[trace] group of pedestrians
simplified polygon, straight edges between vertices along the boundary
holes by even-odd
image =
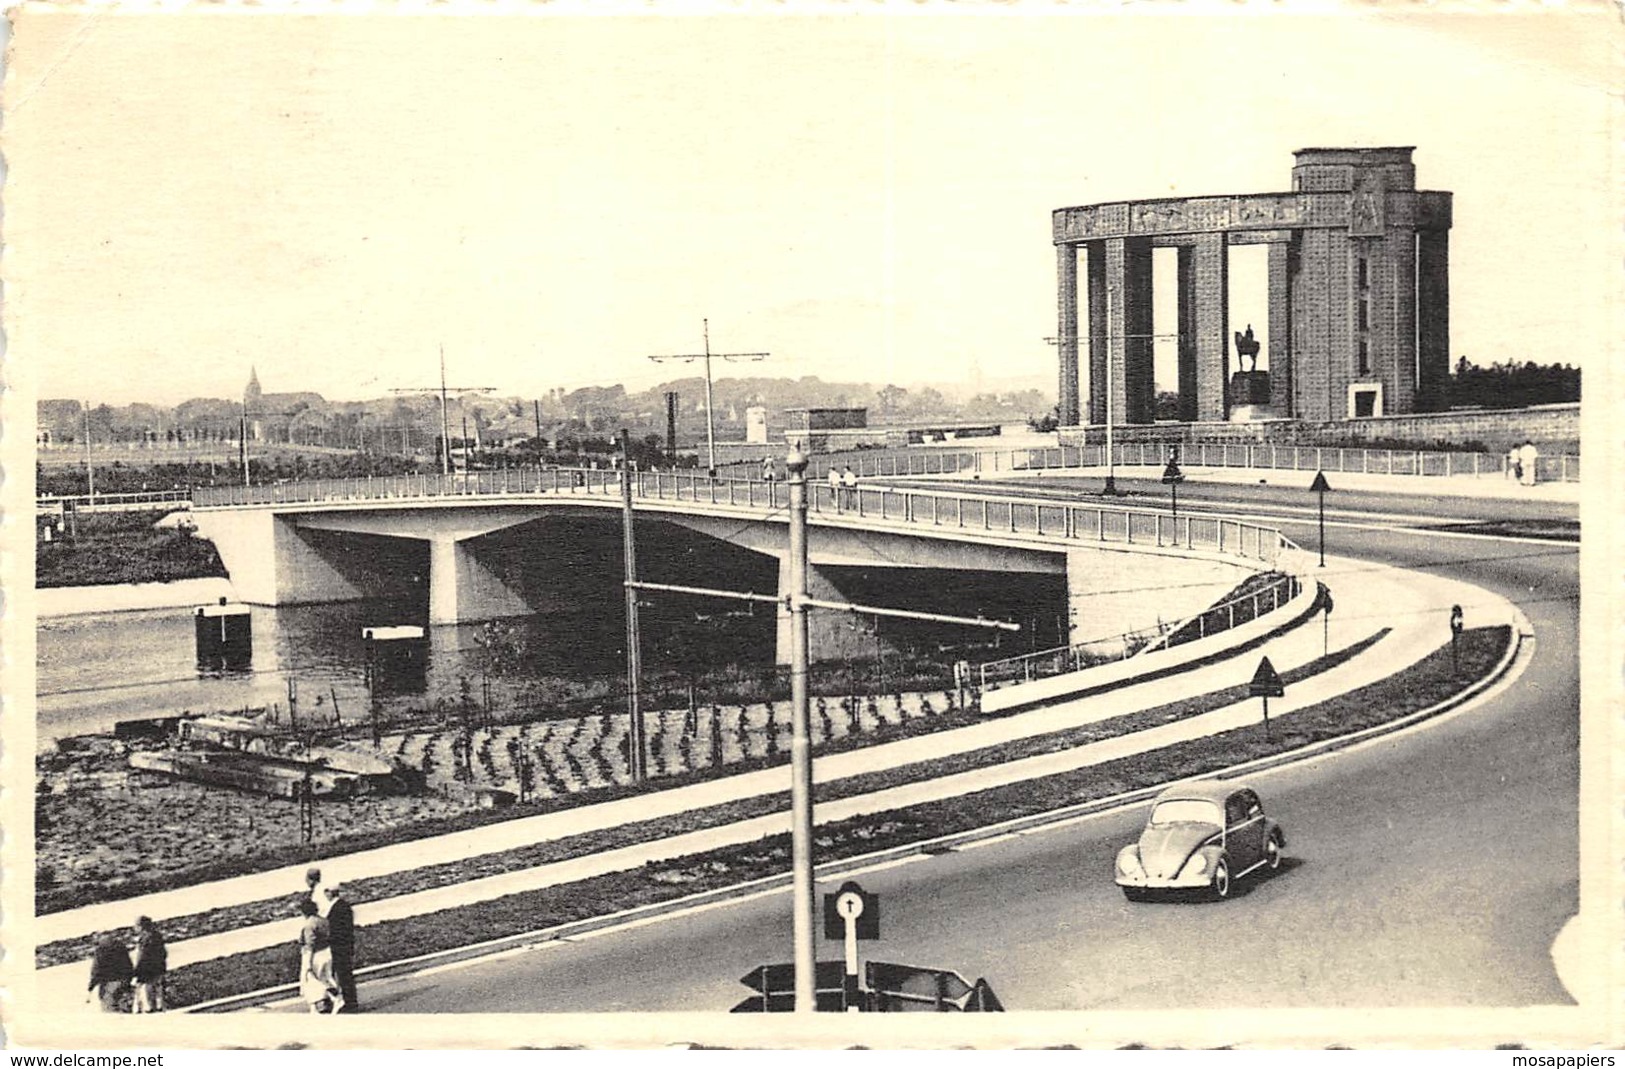
[[[1537,468],[1539,453],[1537,447],[1530,441],[1526,440],[1522,445],[1511,448],[1507,454],[1506,467],[1506,476],[1526,486],[1533,486],[1536,482]]]
[[[140,915],[133,930],[134,949],[115,932],[105,932],[96,936],[86,1003],[94,1001],[101,1012],[158,1013],[166,1008],[165,983],[167,971],[167,949],[163,935],[150,917]]]
[[[321,870],[311,867],[306,874],[307,892],[297,906],[303,921],[299,937],[300,960],[298,985],[301,997],[314,1014],[356,1013],[360,1009],[354,974],[355,934],[354,910],[341,883],[323,884]]]

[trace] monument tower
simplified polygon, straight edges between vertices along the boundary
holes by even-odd
[[[1061,425],[1078,425],[1085,414],[1080,407],[1079,340],[1085,340],[1089,364],[1088,423],[1105,423],[1109,378],[1114,422],[1150,423],[1154,417],[1152,338],[1152,248],[1178,249],[1178,386],[1182,421],[1226,421],[1235,405],[1257,402],[1273,417],[1321,421],[1442,409],[1449,366],[1448,257],[1451,193],[1416,190],[1411,146],[1380,148],[1307,148],[1296,151],[1291,192],[1117,202],[1058,209],[1053,214],[1053,240],[1058,252],[1059,413]],[[1268,245],[1268,377],[1255,372],[1232,379],[1229,360],[1232,335],[1228,318],[1228,248],[1244,244]],[[1078,283],[1080,251],[1086,265],[1085,307],[1080,318]],[[1231,396],[1236,387],[1262,392],[1254,397]]]

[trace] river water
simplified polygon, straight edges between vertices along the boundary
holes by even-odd
[[[248,672],[199,673],[191,607],[46,618],[37,623],[38,727],[42,739],[105,731],[121,720],[272,706],[285,716],[293,683],[299,718],[328,721],[366,721],[376,704],[381,717],[456,706],[554,708],[569,684],[606,682],[611,689],[625,685],[623,564],[614,527],[569,520],[483,541],[484,561],[538,611],[494,623],[428,627],[427,669],[405,692],[382,696],[368,692],[362,628],[426,624],[427,600],[415,571],[427,562],[406,557],[390,564],[407,578],[402,597],[336,603],[252,608],[253,662]],[[771,674],[776,652],[776,606],[652,592],[641,603],[643,665],[650,678],[694,668]],[[1035,624],[1020,637],[1023,649],[1054,643],[1059,626],[1033,607],[1065,602],[1054,577],[889,568],[827,570],[849,596],[872,603],[1021,620]],[[768,593],[777,590],[777,562],[670,525],[640,525],[639,576],[651,581]],[[871,648],[891,654],[906,648],[947,664],[958,657],[987,658],[951,646],[968,638],[964,629],[887,620],[883,642],[860,636],[854,646],[865,661]],[[852,619],[855,633],[872,634],[872,619]],[[617,708],[622,696],[605,692],[603,706]]]

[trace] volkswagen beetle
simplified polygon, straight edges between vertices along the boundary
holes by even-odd
[[[1169,787],[1157,797],[1139,841],[1122,849],[1117,857],[1114,877],[1128,899],[1137,901],[1158,890],[1207,889],[1217,898],[1228,898],[1234,881],[1260,868],[1277,869],[1281,863],[1286,839],[1280,826],[1265,815],[1257,793],[1243,783],[1203,779]]]

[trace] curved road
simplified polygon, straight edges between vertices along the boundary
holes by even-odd
[[[1578,546],[1336,527],[1327,529],[1329,553],[1431,570],[1487,588],[1521,605],[1538,635],[1527,669],[1510,687],[1477,709],[1357,750],[1255,777],[1269,810],[1287,829],[1289,864],[1271,879],[1241,883],[1239,896],[1225,903],[1127,903],[1112,883],[1112,857],[1138,833],[1144,807],[910,862],[859,878],[882,897],[883,940],[863,945],[865,957],[959,970],[966,978],[987,977],[1008,1009],[1146,1009],[1254,1006],[1310,1007],[1515,1006],[1569,1002],[1549,956],[1558,929],[1578,909]],[[367,984],[361,993],[368,1010],[410,1012],[726,1010],[748,993],[736,980],[759,963],[789,960],[789,897],[782,891],[716,908],[433,972]],[[1285,534],[1312,546],[1314,526],[1282,517]],[[819,956],[838,959],[840,945],[825,943]],[[1476,513],[1495,512],[1496,503],[1477,503]]]

